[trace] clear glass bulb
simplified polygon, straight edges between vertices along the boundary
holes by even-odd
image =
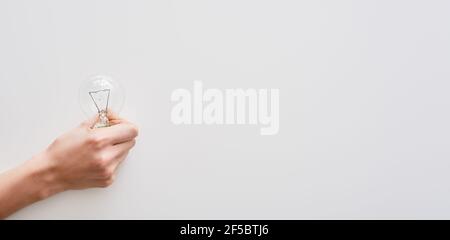
[[[79,91],[79,102],[82,109],[87,116],[90,117],[98,113],[98,121],[93,128],[106,127],[110,126],[110,124],[107,115],[108,111],[112,111],[117,114],[119,113],[122,108],[124,102],[125,94],[124,90],[120,84],[111,78],[107,76],[94,76],[83,83]]]

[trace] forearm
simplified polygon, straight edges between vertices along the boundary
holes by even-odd
[[[42,200],[62,190],[56,183],[54,179],[51,166],[45,165],[47,155],[45,153],[41,153],[20,166],[0,174],[0,219],[5,218],[18,210],[38,201]]]

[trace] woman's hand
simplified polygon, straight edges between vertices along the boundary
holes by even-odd
[[[98,118],[90,119],[79,126],[57,138],[48,148],[21,166],[0,175],[0,218],[4,218],[14,212],[32,203],[49,197],[59,192],[72,189],[81,189],[97,187],[107,187],[113,183],[118,166],[126,157],[129,151],[135,144],[135,139],[138,134],[137,126],[113,115],[109,116],[112,126],[103,128],[92,128]]]

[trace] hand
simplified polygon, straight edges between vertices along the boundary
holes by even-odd
[[[109,116],[112,126],[104,128],[91,129],[97,119],[94,118],[83,123],[78,127],[57,138],[48,148],[44,154],[46,156],[43,164],[47,165],[50,173],[50,180],[62,191],[70,189],[80,189],[96,187],[106,187],[112,184],[115,178],[117,168],[126,157],[129,151],[135,144],[135,138],[138,134],[137,127],[130,123],[113,115]]]
[[[113,183],[118,166],[126,157],[129,151],[135,144],[135,138],[139,134],[136,126],[114,115],[109,115],[111,127],[92,129],[98,118],[90,119],[74,129],[57,138],[46,150],[34,157],[23,165],[0,174],[0,219],[5,217],[26,206],[62,191],[73,189],[80,189],[96,187],[106,187]]]

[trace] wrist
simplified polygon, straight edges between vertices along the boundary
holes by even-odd
[[[10,170],[0,175],[0,202],[0,219],[4,218],[20,209],[33,203],[45,199],[65,189],[61,185],[56,179],[54,171],[50,160],[45,153],[42,153],[37,155],[19,167]]]
[[[63,185],[58,181],[56,172],[55,168],[52,163],[50,154],[45,151],[35,156],[29,161],[25,163],[23,167],[24,175],[24,180],[26,183],[25,187],[28,191],[34,201],[40,201],[60,192],[64,191]]]

